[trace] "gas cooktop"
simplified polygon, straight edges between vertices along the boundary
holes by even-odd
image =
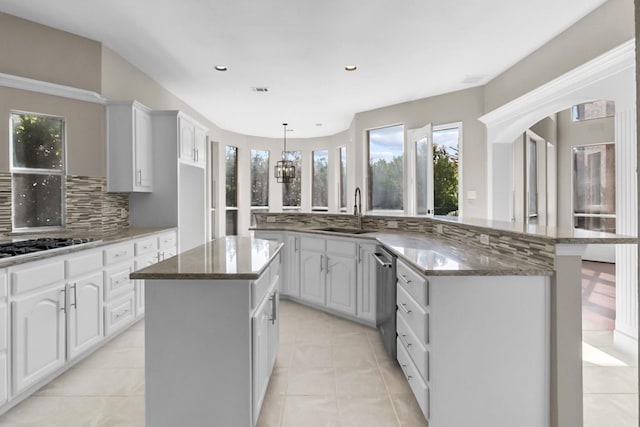
[[[14,241],[0,244],[0,259],[12,258],[18,256],[29,255],[39,253],[45,251],[63,248],[70,246],[83,244],[93,242],[94,238],[37,238],[35,239],[30,239]]]

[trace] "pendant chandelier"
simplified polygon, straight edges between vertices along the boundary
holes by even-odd
[[[274,170],[274,174],[276,179],[278,183],[291,183],[295,178],[296,172],[296,168],[293,161],[286,158],[287,151],[286,148],[286,129],[287,123],[283,123],[284,131],[284,149],[282,152],[282,156],[281,160],[277,161]]]

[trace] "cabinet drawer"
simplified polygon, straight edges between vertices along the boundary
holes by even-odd
[[[425,380],[429,382],[429,354],[427,349],[423,343],[418,339],[402,316],[397,316],[397,329],[398,339],[411,357],[420,373]]]
[[[135,242],[135,255],[137,256],[151,252],[156,252],[158,247],[158,241],[157,237],[152,237],[141,240]]]
[[[109,336],[132,322],[134,318],[134,293],[132,292],[126,297],[118,301],[105,305],[105,335]]]
[[[165,249],[173,247],[175,247],[177,242],[176,234],[175,232],[171,232],[169,233],[165,233],[157,237],[158,244],[158,248],[161,249]]]
[[[402,317],[406,323],[419,340],[426,344],[429,344],[429,324],[428,326],[429,319],[428,314],[425,309],[420,306],[407,292],[402,286],[397,286],[397,313],[398,317]]]
[[[317,238],[302,236],[300,239],[300,248],[303,250],[309,250],[323,252],[325,251],[325,240],[321,238]]]
[[[129,277],[129,276],[133,270],[132,262],[126,265],[105,270],[104,274],[105,292],[105,302],[124,293],[133,289],[133,283]]]
[[[397,265],[397,274],[398,282],[415,298],[417,302],[425,306],[429,306],[429,283],[427,278],[416,272],[398,258]]]
[[[84,274],[98,271],[102,269],[102,264],[103,260],[101,251],[94,251],[96,252],[84,253],[81,252],[77,255],[73,255],[64,261],[65,265],[65,274],[67,279],[77,277]]]
[[[263,273],[259,278],[252,282],[252,308],[256,307],[258,303],[262,300],[268,289],[271,282],[270,270],[270,266],[268,266]]]
[[[134,255],[134,247],[133,243],[128,243],[124,244],[111,246],[103,250],[104,258],[104,265],[110,265],[130,260]]]
[[[326,242],[326,249],[327,253],[334,254],[349,256],[355,257],[357,253],[357,243],[348,241],[340,240],[332,240],[328,239]]]
[[[413,362],[401,342],[399,338],[397,340],[397,359],[415,397],[423,413],[428,421],[430,418],[430,413],[429,390],[426,384],[422,379]]]
[[[64,280],[64,264],[62,258],[56,258],[55,260],[49,259],[45,261],[24,264],[18,268],[10,269],[10,275],[11,291],[13,295],[26,292],[53,284]]]

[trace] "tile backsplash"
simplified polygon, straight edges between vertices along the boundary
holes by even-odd
[[[67,175],[65,183],[66,228],[72,230],[86,230],[104,232],[114,232],[129,226],[129,193],[106,193],[106,177],[95,177]],[[0,172],[0,234],[11,232],[11,174],[6,172]]]

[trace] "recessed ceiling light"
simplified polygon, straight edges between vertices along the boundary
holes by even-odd
[[[355,71],[357,68],[357,66],[353,65],[347,65],[346,67],[345,65],[345,70],[348,71]]]
[[[251,90],[254,92],[262,93],[266,93],[270,90],[266,87],[251,87]]]
[[[227,71],[228,69],[228,67],[224,65],[216,65],[215,68],[217,71]]]
[[[320,127],[324,124],[321,123],[316,123],[315,126]]]

